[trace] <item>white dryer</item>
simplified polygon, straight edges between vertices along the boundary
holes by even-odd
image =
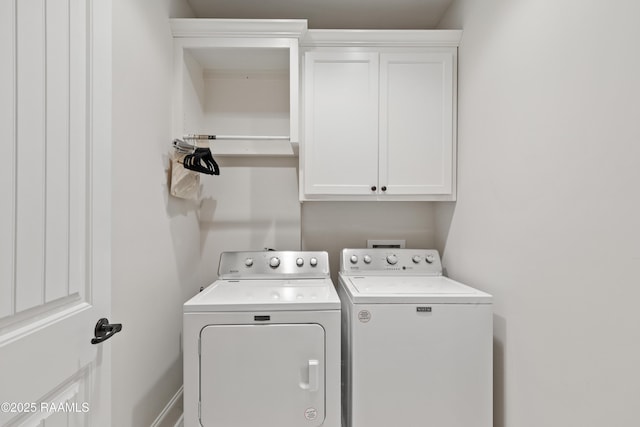
[[[442,276],[441,262],[437,251],[410,249],[343,249],[341,256],[341,270],[339,274],[339,292],[343,308],[343,408],[346,427],[432,426],[445,427],[492,427],[492,296]]]
[[[217,281],[184,304],[184,426],[189,427],[201,426],[208,427],[340,427],[340,301],[329,275],[327,252],[265,252],[226,252],[221,255]]]

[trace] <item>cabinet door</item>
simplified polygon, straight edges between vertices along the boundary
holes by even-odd
[[[332,52],[308,52],[305,56],[305,139],[303,149],[303,163],[304,189],[307,194],[357,195],[372,194],[372,187],[378,185],[378,53]]]
[[[380,59],[380,187],[387,190],[383,194],[396,195],[413,195],[448,194],[452,193],[454,120],[454,49],[450,52],[381,54]]]

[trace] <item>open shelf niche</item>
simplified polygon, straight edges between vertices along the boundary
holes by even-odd
[[[175,19],[171,22],[174,39],[174,117],[173,121],[174,137],[179,138],[191,134],[200,134],[232,136],[232,140],[218,139],[209,143],[213,156],[296,156],[299,138],[299,82],[298,49],[299,40],[306,31],[306,20],[239,20],[217,19]],[[246,140],[237,138],[246,135]]]

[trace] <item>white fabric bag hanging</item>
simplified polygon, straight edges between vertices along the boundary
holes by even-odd
[[[171,171],[170,194],[175,197],[186,199],[197,199],[200,186],[200,174],[189,170],[185,168],[182,163],[186,154],[182,154],[174,151],[172,154],[171,163]]]

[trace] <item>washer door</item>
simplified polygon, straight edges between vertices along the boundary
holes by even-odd
[[[203,427],[241,427],[274,426],[282,427],[321,426],[325,417],[325,331],[319,324],[270,324],[266,325],[209,325],[202,329],[200,337],[200,420]]]

